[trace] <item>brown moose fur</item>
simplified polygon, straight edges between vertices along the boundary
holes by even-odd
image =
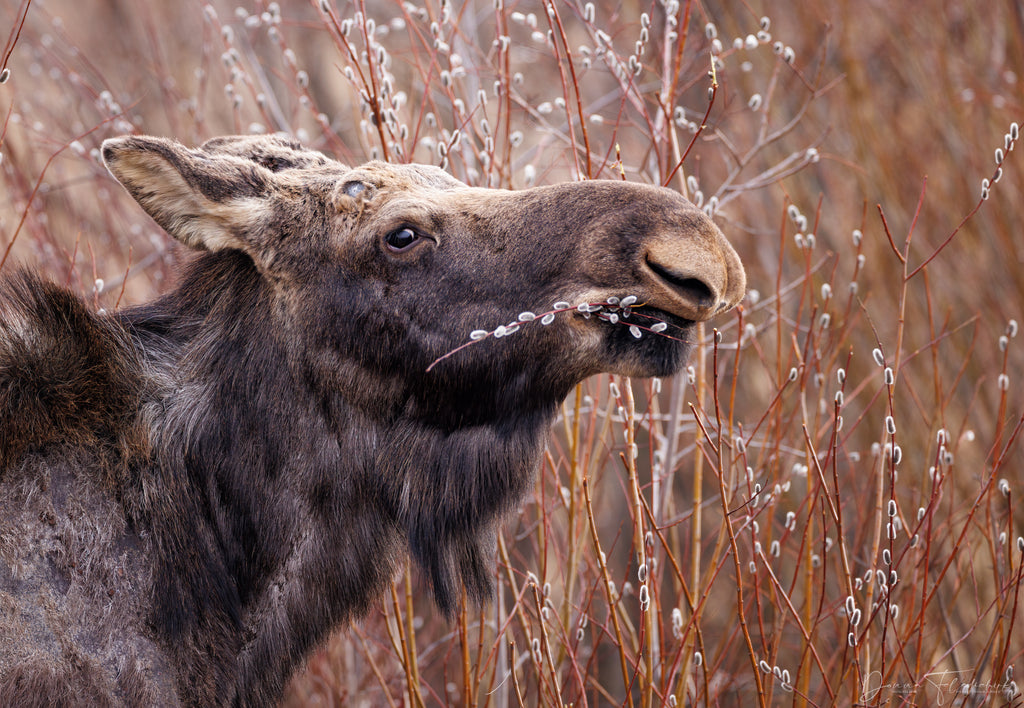
[[[387,585],[405,553],[412,553],[441,609],[451,614],[463,589],[477,602],[490,595],[494,528],[530,487],[556,407],[575,383],[602,370],[637,376],[672,374],[684,364],[694,323],[737,304],[745,279],[735,251],[701,212],[670,190],[618,182],[584,182],[513,192],[470,188],[434,167],[373,163],[351,169],[283,138],[221,138],[191,150],[164,139],[132,137],[105,142],[103,155],[112,173],[163,228],[197,253],[184,269],[176,288],[153,302],[115,312],[94,312],[70,292],[23,272],[8,275],[0,285],[0,705],[267,705],[275,702],[291,672],[331,629],[361,614]],[[636,339],[627,326],[574,312],[561,314],[548,326],[533,321],[505,339],[490,338],[430,365],[466,341],[471,330],[509,323],[523,310],[548,311],[556,301],[593,303],[635,294],[632,322],[666,321],[668,330]]]

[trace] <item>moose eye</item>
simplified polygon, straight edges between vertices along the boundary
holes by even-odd
[[[420,240],[421,236],[416,232],[409,228],[402,228],[389,233],[385,238],[385,242],[390,250],[394,252],[402,252],[407,250]]]

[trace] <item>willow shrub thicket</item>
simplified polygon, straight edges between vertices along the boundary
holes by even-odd
[[[750,290],[741,309],[707,327],[689,373],[668,381],[593,378],[566,400],[531,498],[500,536],[496,601],[482,608],[466,607],[454,625],[438,618],[417,577],[398,577],[388,600],[330,642],[290,688],[287,705],[715,705],[720,703],[922,705],[968,693],[974,703],[1021,703],[1015,669],[1024,661],[1021,411],[1022,259],[1019,138],[1024,19],[1012,5],[928,1],[922,6],[762,2],[412,2],[216,3],[181,7],[160,3],[2,0],[9,23],[0,84],[0,259],[33,262],[109,309],[160,292],[179,253],[106,177],[96,150],[103,137],[134,132],[169,135],[192,145],[217,134],[283,131],[353,164],[372,158],[438,164],[472,185],[517,189],[564,180],[606,178],[670,185],[712,214],[745,259]]]

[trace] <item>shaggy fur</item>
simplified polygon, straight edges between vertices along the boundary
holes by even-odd
[[[669,190],[616,182],[566,184],[514,193],[470,188],[434,167],[371,163],[353,170],[281,138],[220,138],[192,151],[168,140],[136,137],[107,141],[102,152],[112,173],[159,224],[196,253],[173,291],[150,303],[113,313],[95,313],[73,294],[24,272],[7,276],[0,285],[0,705],[272,705],[293,670],[334,627],[362,614],[387,586],[407,551],[423,571],[439,608],[451,614],[463,590],[480,602],[491,593],[495,527],[531,486],[555,408],[575,383],[602,370],[638,376],[671,374],[684,365],[692,324],[734,305],[743,295],[744,275],[736,254],[702,212]],[[592,302],[637,295],[636,311],[669,322],[667,336],[632,337],[627,327],[574,313],[561,315],[549,327],[534,322],[506,339],[487,339],[429,366],[468,339],[471,330],[507,323],[523,310],[547,311],[555,301]]]

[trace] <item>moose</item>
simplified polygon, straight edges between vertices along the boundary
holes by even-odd
[[[597,179],[515,191],[471,188],[435,166],[373,162],[352,168],[280,136],[217,137],[193,150],[164,138],[133,136],[105,140],[101,153],[110,172],[159,226],[191,251],[173,289],[151,302],[107,312],[95,310],[73,292],[19,269],[0,279],[0,703],[16,705],[272,705],[297,666],[333,629],[366,613],[410,555],[439,608],[451,616],[463,598],[484,603],[492,591],[496,528],[530,489],[558,406],[576,383],[601,371],[633,376],[669,376],[685,365],[697,324],[735,306],[744,295],[745,275],[737,254],[706,214],[668,188]]]

